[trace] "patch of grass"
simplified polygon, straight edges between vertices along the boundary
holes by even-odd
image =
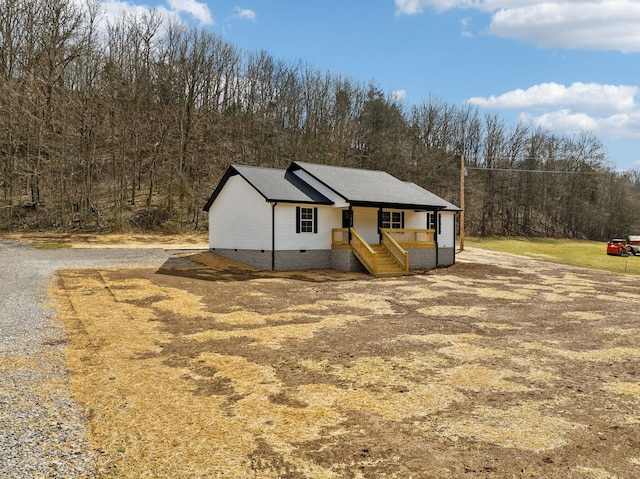
[[[570,240],[566,239],[498,237],[483,238],[472,237],[465,240],[469,246],[520,255],[542,260],[583,267],[616,273],[640,276],[640,256],[619,257],[606,255],[606,242]]]
[[[67,249],[72,248],[72,244],[66,243],[33,243],[32,246],[37,249]]]

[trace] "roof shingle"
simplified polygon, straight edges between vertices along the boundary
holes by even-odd
[[[439,209],[451,211],[460,211],[459,208],[414,183],[402,181],[383,171],[339,167],[303,162],[293,162],[287,170],[239,165],[235,164],[230,166],[203,209],[207,212],[220,191],[231,176],[240,175],[269,202],[307,203],[314,204],[333,204],[333,202],[295,174],[296,170],[303,170],[325,186],[347,200],[352,206],[363,206],[408,209]]]
[[[460,209],[414,183],[402,181],[383,171],[348,168],[301,162],[293,162],[288,170],[294,171],[301,168],[322,183],[346,199],[353,205],[360,205],[383,206],[403,208],[436,208],[456,211]]]

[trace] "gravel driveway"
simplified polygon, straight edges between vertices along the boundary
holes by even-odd
[[[176,252],[157,248],[90,249],[60,249],[48,250],[34,249],[25,242],[0,240],[0,351],[0,459],[0,478],[75,478],[92,477],[94,453],[89,450],[85,438],[83,411],[71,398],[63,351],[65,336],[47,308],[47,286],[54,271],[69,268],[160,266]]]

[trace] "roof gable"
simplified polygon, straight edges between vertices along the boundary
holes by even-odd
[[[208,211],[224,186],[232,176],[239,175],[261,195],[269,202],[307,203],[332,205],[331,201],[287,170],[239,165],[234,164],[229,167],[204,207],[204,211]]]

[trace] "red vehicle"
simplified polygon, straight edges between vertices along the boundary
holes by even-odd
[[[637,245],[626,244],[626,240],[618,238],[610,240],[607,244],[607,254],[610,255],[624,256],[633,255],[635,256],[640,254],[639,250]]]

